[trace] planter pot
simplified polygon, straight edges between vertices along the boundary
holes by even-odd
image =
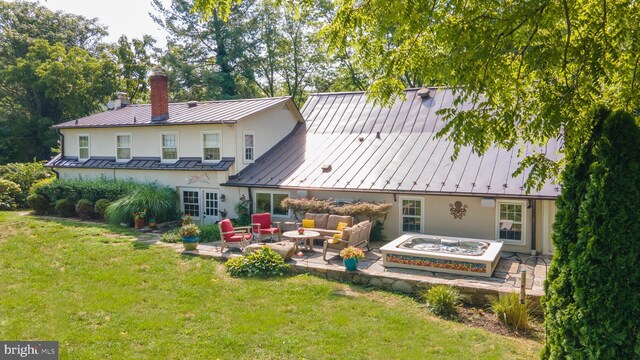
[[[198,245],[199,240],[199,236],[193,236],[189,237],[183,236],[182,238],[184,250],[196,250]]]
[[[148,224],[151,228],[155,229],[157,224],[156,223],[156,222],[155,218],[149,218]]]
[[[139,219],[134,221],[136,230],[137,229],[142,229],[145,225],[145,219]]]
[[[345,258],[344,260],[343,258],[343,263],[347,271],[353,271],[357,270],[357,266],[359,261],[358,258]]]

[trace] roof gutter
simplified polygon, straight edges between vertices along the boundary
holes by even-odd
[[[300,187],[290,186],[281,186],[254,184],[249,185],[243,184],[235,184],[227,182],[219,185],[221,186],[236,187],[252,187],[270,189],[297,190],[320,191],[325,191],[329,192],[333,191],[363,193],[373,193],[386,194],[400,196],[404,195],[425,196],[450,196],[473,197],[479,197],[503,199],[511,199],[515,198],[526,199],[555,200],[557,198],[553,196],[502,194],[480,193],[466,193],[444,192],[407,191],[397,190],[388,190],[384,191],[371,189],[331,188]]]

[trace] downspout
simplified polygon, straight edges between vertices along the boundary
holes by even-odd
[[[61,158],[64,158],[64,142],[65,144],[64,136],[60,130],[61,129],[56,129],[57,132],[60,140],[60,147],[61,151],[60,154]],[[57,179],[60,180],[60,176],[59,172],[55,170],[53,166],[52,165],[51,170],[55,174]]]
[[[249,187],[247,187],[248,191],[249,210],[249,214],[250,216],[252,215],[253,203],[252,193],[252,189],[249,185]]]
[[[532,214],[532,228],[531,235],[532,239],[531,244],[531,254],[535,256],[536,248],[536,240],[537,242],[536,235],[536,200],[530,200],[532,204],[531,206]]]

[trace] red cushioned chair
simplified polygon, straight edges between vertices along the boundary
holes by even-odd
[[[250,226],[240,227],[234,228],[230,220],[228,219],[224,219],[218,223],[220,229],[221,237],[221,252],[224,251],[225,247],[232,247],[243,248],[250,244],[253,237],[250,231]]]
[[[251,216],[253,231],[256,234],[258,234],[259,242],[262,242],[263,237],[270,237],[272,240],[275,233],[278,237],[278,241],[281,241],[281,233],[280,222],[272,223],[271,217],[271,213],[261,213],[259,214],[252,214]]]

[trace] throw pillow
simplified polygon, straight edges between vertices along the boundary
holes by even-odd
[[[344,222],[339,222],[337,226],[337,231],[341,231],[348,226],[348,223]]]
[[[340,243],[340,240],[342,236],[341,234],[336,234],[332,236],[334,237],[330,239],[327,241],[331,244],[335,244]]]
[[[315,221],[312,219],[304,219],[303,218],[302,223],[303,228],[314,228],[315,226]]]

